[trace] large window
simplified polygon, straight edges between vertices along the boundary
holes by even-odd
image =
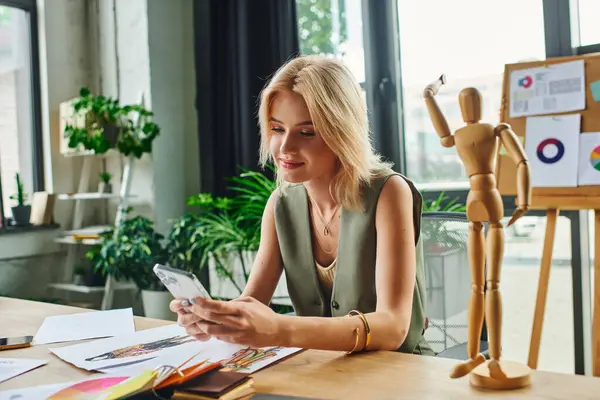
[[[2,191],[2,209],[4,226],[9,222],[12,216],[11,207],[16,204],[10,197],[17,192],[16,173],[20,176],[25,192],[30,200],[32,192],[43,189],[41,167],[42,163],[40,150],[41,142],[38,101],[39,88],[37,86],[35,76],[35,47],[32,41],[32,13],[35,2],[23,2],[23,8],[5,5],[0,0],[0,179]],[[10,2],[19,6],[19,2]]]
[[[340,59],[344,62],[353,73],[356,79],[364,86],[365,72],[363,42],[362,12],[360,0],[297,0],[298,30],[300,42],[300,49],[302,54],[315,54],[326,55]]]
[[[574,39],[573,43],[582,46],[600,44],[600,25],[598,22],[597,18],[600,13],[600,1],[594,0],[578,0],[572,3],[571,11],[574,15],[573,21],[577,21],[579,23],[573,26],[572,33]]]
[[[482,119],[492,124],[498,123],[504,64],[531,59],[545,59],[544,23],[541,0],[524,1],[510,0],[493,2],[473,0],[436,0],[422,1],[398,0],[398,10],[404,133],[407,175],[418,183],[443,188],[467,185],[464,169],[456,154],[456,149],[442,147],[431,123],[422,95],[424,87],[443,73],[447,76],[447,83],[438,94],[438,100],[452,130],[464,126],[458,103],[458,94],[464,87],[473,86],[480,90],[483,98],[483,108]]]

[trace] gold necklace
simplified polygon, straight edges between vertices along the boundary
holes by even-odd
[[[339,240],[336,245],[333,249],[329,251],[325,249],[325,247],[321,241],[320,237],[319,239],[319,234],[316,227],[315,226],[314,238],[315,238],[318,245],[322,250],[324,252],[329,255],[333,254],[337,249],[339,245]],[[329,232],[329,230],[326,231]],[[326,235],[328,234],[327,232]]]
[[[317,212],[317,215],[323,224],[324,226],[323,235],[328,236],[331,232],[329,226],[342,204],[338,204],[338,205],[334,210],[328,222],[325,222],[325,220],[320,210],[312,198],[309,196],[310,200]]]

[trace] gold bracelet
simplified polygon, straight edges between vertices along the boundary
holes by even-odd
[[[357,315],[362,321],[365,328],[366,334],[366,339],[365,344],[361,351],[363,351],[367,349],[370,343],[371,337],[371,332],[370,327],[366,318],[363,313],[357,310],[353,310],[348,313],[348,316]]]
[[[359,328],[356,328],[355,331],[355,335],[356,339],[355,340],[355,344],[351,351],[347,351],[344,353],[348,355],[353,353],[357,349],[359,341]]]

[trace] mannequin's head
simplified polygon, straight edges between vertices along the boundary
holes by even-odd
[[[482,107],[481,105],[482,101],[482,97],[479,91],[473,87],[469,87],[462,90],[459,95],[459,101],[462,117],[465,123],[475,123],[480,121],[481,117]]]

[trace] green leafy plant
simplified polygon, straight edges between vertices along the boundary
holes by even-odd
[[[104,184],[109,184],[112,178],[112,174],[107,172],[103,172],[99,174],[99,176],[102,182],[106,183]]]
[[[110,230],[102,234],[102,244],[93,247],[86,255],[92,261],[95,271],[99,271],[105,276],[111,275],[118,280],[132,280],[140,290],[166,290],[152,271],[153,266],[157,263],[166,263],[167,255],[162,243],[164,236],[154,231],[153,222],[144,216],[135,216],[124,219],[118,230]]]
[[[10,196],[10,199],[15,200],[18,206],[24,206],[27,200],[27,193],[24,191],[24,187],[22,181],[21,181],[19,173],[16,173],[15,176],[16,185],[17,189],[17,193],[14,194]]]
[[[442,212],[466,212],[466,205],[459,203],[457,199],[448,199],[450,198],[444,194],[446,193],[442,191],[437,198],[423,203],[423,212],[432,212],[437,211]]]
[[[422,223],[421,231],[422,239],[425,244],[425,252],[430,253],[441,254],[450,251],[458,251],[466,249],[466,242],[463,231],[453,228],[451,224],[444,220],[428,220],[426,223]],[[424,202],[423,208],[423,212],[465,212],[467,207],[456,199],[449,199],[442,191],[438,197],[430,201]]]
[[[201,246],[202,242],[201,237],[202,233],[201,224],[196,214],[191,213],[187,213],[174,221],[167,238],[166,249],[168,256],[168,262],[171,267],[188,271],[196,274],[201,270],[202,251]]]
[[[243,289],[236,280],[230,262],[232,256],[240,262],[244,279],[247,283],[250,265],[246,265],[247,254],[257,250],[260,243],[260,226],[264,210],[269,197],[276,186],[275,182],[262,173],[241,168],[242,172],[238,176],[227,179],[231,182],[229,189],[234,195],[230,197],[214,197],[209,193],[202,193],[188,198],[188,205],[199,208],[195,228],[197,232],[198,245],[195,249],[199,250],[200,266],[208,265],[209,260],[213,262],[219,278],[228,279],[237,290],[241,293]]]
[[[101,95],[93,95],[88,88],[80,88],[79,96],[73,103],[74,116],[71,123],[66,124],[64,134],[68,141],[68,147],[76,149],[81,148],[100,154],[106,153],[110,149],[116,148],[122,155],[140,158],[143,154],[152,152],[152,142],[160,133],[160,128],[152,120],[153,113],[140,104],[122,106],[118,99]]]

